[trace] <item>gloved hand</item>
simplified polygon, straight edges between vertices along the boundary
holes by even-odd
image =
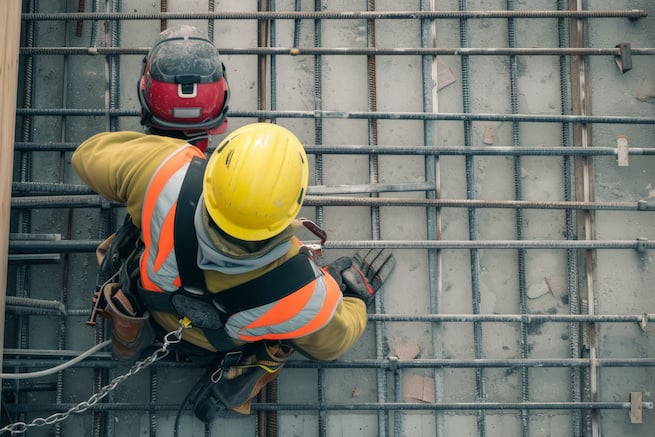
[[[367,306],[373,301],[375,293],[379,290],[395,266],[395,259],[391,251],[387,249],[371,249],[363,253],[357,253],[353,258],[347,257],[342,257],[327,266],[328,273],[332,276],[340,287],[344,296],[361,298]]]

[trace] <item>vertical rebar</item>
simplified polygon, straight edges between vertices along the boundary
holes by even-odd
[[[319,112],[322,111],[322,58],[320,54],[314,55],[314,109],[318,115],[314,119],[314,144],[323,144],[323,128],[322,117]],[[323,160],[322,154],[315,154],[315,182],[318,186],[323,184]],[[314,19],[314,48],[322,48],[322,41],[321,18]],[[319,226],[323,226],[323,208],[319,206],[316,209],[316,221]],[[322,0],[315,0],[314,5],[314,10],[319,13],[322,9]]]
[[[151,406],[154,406],[157,401],[158,395],[158,381],[157,368],[151,365],[150,370],[150,394],[149,401]],[[157,437],[157,417],[156,412],[154,408],[150,408],[149,415],[150,413],[149,428],[149,437]]]
[[[168,1],[166,0],[160,0],[160,10],[163,14],[164,13],[168,12]],[[167,20],[165,19],[161,19],[160,22],[160,31],[162,32],[166,30],[167,28]]]
[[[480,314],[479,256],[478,249],[470,249],[470,263],[472,298],[472,314]],[[462,96],[463,100],[463,113],[471,113],[469,55],[461,55]],[[474,158],[468,154],[465,159],[467,199],[475,199]],[[482,358],[482,325],[478,322],[473,322],[474,352],[475,358]],[[486,397],[484,377],[484,372],[482,368],[475,368],[476,382],[476,394],[479,401],[484,401]],[[475,209],[468,208],[469,240],[477,240],[477,218]],[[460,18],[460,45],[463,49],[468,47],[468,24],[466,18]],[[484,437],[486,433],[485,424],[485,414],[483,410],[478,410],[476,416],[478,435]],[[472,146],[472,124],[471,120],[464,120],[464,145],[468,147]],[[466,0],[459,0],[459,11],[466,11]]]
[[[581,115],[591,115],[589,70],[586,56],[571,57],[571,81],[576,93],[572,103],[574,113]],[[598,369],[596,365],[596,332],[594,323],[588,323],[582,332],[583,352],[590,359],[590,367],[584,370],[583,385],[582,389],[586,398],[593,402],[598,397]],[[594,250],[586,250],[579,253],[579,267],[584,266],[584,277],[579,278],[582,289],[580,293],[581,311],[588,314],[594,314],[594,304],[593,264]],[[589,201],[593,200],[593,158],[587,157],[578,157],[576,161],[576,196],[578,200]],[[582,19],[570,20],[571,36],[575,47],[587,47],[587,21]],[[584,235],[584,239],[589,240],[594,239],[594,221],[593,210],[584,210],[579,213],[578,230],[578,235]],[[575,145],[583,148],[591,146],[591,125],[582,123],[574,127],[574,137]],[[585,425],[589,430],[592,437],[598,437],[600,433],[597,410],[588,410],[585,415]],[[569,9],[578,11],[584,9],[581,0],[569,0]]]
[[[301,21],[299,18],[294,20],[293,43],[292,47],[297,48],[299,47],[300,43]],[[298,12],[301,11],[301,0],[294,0],[294,11]]]
[[[259,110],[266,110],[267,103],[266,98],[267,91],[266,86],[266,81],[267,73],[266,75],[267,60],[265,54],[258,54],[258,93],[257,97],[258,107]],[[258,47],[262,48],[268,45],[268,19],[260,19],[258,25]],[[268,0],[258,0],[258,11],[265,12],[268,8]],[[258,122],[264,122],[266,118],[260,117]]]
[[[317,392],[319,405],[318,422],[318,429],[319,437],[327,437],[327,414],[324,408],[325,402],[325,370],[320,367],[317,371]],[[322,58],[320,54],[314,55],[314,109],[318,114],[322,109]],[[314,140],[315,144],[323,144],[323,129],[322,118],[319,114],[314,120]],[[321,154],[315,154],[315,183],[319,185],[323,184],[323,160]],[[322,39],[321,18],[314,19],[314,47],[318,48],[322,47]],[[321,228],[324,224],[323,209],[320,205],[315,208],[316,216],[316,222]],[[314,10],[318,12],[322,10],[322,0],[314,0]]]
[[[34,58],[30,55],[25,55],[24,59],[23,86],[23,108],[32,108],[34,84]],[[29,297],[30,267],[24,263],[16,268],[16,296],[21,297]],[[29,318],[21,315],[17,320],[17,347],[22,348],[29,348]],[[31,152],[24,152],[17,156],[20,164],[18,178],[20,182],[30,181],[32,172],[32,159]],[[18,232],[29,233],[31,229],[31,210],[20,210],[17,217],[18,225]],[[22,141],[32,141],[32,128],[33,120],[31,116],[26,115],[22,117]],[[25,37],[25,46],[30,47],[35,47],[36,24],[29,21],[26,26]],[[29,0],[25,6],[25,12],[30,13],[37,12],[36,0]],[[16,395],[15,399],[17,403],[24,401],[24,394],[21,394],[19,380],[16,384]],[[20,413],[17,418],[20,422],[25,420],[25,413]]]
[[[521,314],[527,314],[527,295],[525,269],[526,250],[522,249],[517,250],[519,298],[519,310]],[[519,114],[517,83],[518,79],[517,62],[517,56],[509,56],[510,96],[511,114]],[[515,200],[523,200],[522,179],[522,170],[521,157],[517,155],[514,159],[514,180]],[[523,359],[528,358],[529,352],[527,323],[520,322],[519,326],[520,334],[520,352]],[[521,390],[521,397],[524,402],[529,401],[529,369],[522,366],[520,370]],[[509,18],[507,25],[508,48],[516,48],[515,22],[513,18]],[[523,211],[520,207],[515,209],[516,220],[516,240],[523,240]],[[521,414],[521,423],[523,436],[527,436],[529,432],[529,417],[528,410],[522,409]],[[512,122],[512,145],[516,147],[520,146],[519,122]],[[507,0],[506,5],[508,10],[514,10],[514,0]]]
[[[277,56],[271,53],[270,58],[270,110],[274,112],[277,108]],[[276,20],[271,20],[269,27],[270,39],[270,47],[276,47],[277,43]],[[269,0],[269,11],[276,11],[276,4],[275,0]],[[271,122],[275,122],[275,118],[271,118]]]
[[[107,55],[105,59],[105,70],[107,78],[106,108],[111,111],[120,107],[120,55]],[[110,420],[107,412],[98,411],[93,414],[93,432],[96,437],[112,437],[115,433],[115,422]],[[109,208],[101,208],[100,213],[100,223],[99,232],[100,238],[104,239],[115,230],[113,226],[116,212]],[[115,21],[105,22],[105,45],[109,47],[120,47],[120,21]],[[99,370],[95,371],[94,392],[104,386],[112,375],[113,369]],[[107,120],[108,129],[113,132],[120,130],[120,117],[108,115]],[[106,321],[97,325],[96,341],[104,341]],[[121,12],[121,0],[112,0],[107,6],[111,12]],[[112,402],[115,394],[111,391],[107,397],[107,402]]]
[[[422,60],[423,102],[423,112],[439,113],[438,91],[438,72],[436,56],[424,56]],[[442,264],[441,251],[437,249],[428,249],[428,281],[430,305],[430,314],[440,314],[442,295],[442,278],[441,274]],[[426,191],[425,195],[427,199],[435,199],[440,197],[440,164],[438,156],[431,155],[424,157],[425,179],[428,184],[434,186],[434,190]],[[440,208],[426,208],[426,238],[430,240],[441,240],[441,213]],[[437,20],[421,20],[421,47],[437,48]],[[443,358],[442,324],[436,323],[431,326],[431,336],[432,356],[436,358]],[[437,145],[438,125],[437,121],[425,121],[423,127],[423,139],[425,147],[433,147]],[[443,401],[443,373],[441,369],[435,368],[433,372],[435,396],[435,400],[438,404]],[[443,414],[440,410],[434,412],[435,422],[435,437],[445,436]],[[434,11],[436,7],[436,0],[430,0],[427,6],[425,0],[421,0],[420,9]]]
[[[90,42],[89,45],[91,47],[97,47],[97,36],[98,20],[93,20],[91,26]],[[93,3],[93,12],[99,12],[100,8],[100,1],[102,0],[94,0]]]
[[[376,55],[367,55],[367,63],[368,107],[370,112],[377,112],[377,82]],[[385,355],[384,345],[385,331],[384,322],[376,321],[375,326],[376,350],[376,359],[382,359]],[[378,402],[386,402],[386,372],[382,369],[376,369],[377,395]],[[369,154],[369,182],[376,185],[379,181],[379,155]],[[380,240],[380,226],[379,207],[370,208],[371,220],[372,240]],[[375,147],[378,143],[378,128],[377,119],[369,117],[368,124],[368,147]],[[378,436],[388,436],[389,422],[389,411],[379,411],[378,416]],[[367,46],[372,48],[376,47],[375,32],[375,20],[370,18],[367,22]],[[375,313],[384,313],[384,298],[383,293],[377,293],[375,297]],[[375,12],[375,0],[367,0],[367,11]],[[394,418],[399,423],[399,414],[395,413]],[[371,193],[370,197],[377,197],[377,193]]]
[[[270,110],[275,111],[277,107],[277,57],[271,53],[270,58]],[[278,431],[278,415],[276,410],[267,411],[266,418],[266,433],[263,437],[277,437]],[[265,386],[267,403],[277,403],[277,388],[278,380],[276,377]],[[269,25],[270,47],[276,47],[276,20],[271,20]],[[276,0],[269,0],[268,11],[276,11]],[[270,121],[275,122],[274,117]]]
[[[212,19],[208,19],[207,28],[208,26],[208,39],[213,42],[214,40],[215,22],[216,21]],[[215,11],[215,0],[208,0],[208,12],[212,13],[213,12]]]
[[[580,314],[577,272],[576,251],[568,248],[566,252],[567,262],[567,289],[570,314]],[[561,115],[569,115],[571,103],[569,93],[569,87],[568,83],[569,77],[568,58],[562,55],[559,59],[559,71],[561,106]],[[573,200],[572,189],[572,174],[573,158],[566,155],[563,159],[564,195],[565,202]],[[570,358],[580,358],[580,348],[579,333],[580,327],[578,323],[570,323],[568,327]],[[576,402],[581,402],[581,370],[577,368],[571,368],[571,401]],[[574,211],[567,208],[565,212],[566,232],[566,240],[576,240],[574,217]],[[568,19],[558,19],[558,44],[560,48],[569,46],[567,29]],[[575,409],[572,413],[572,427],[573,437],[580,437],[582,429],[582,412]],[[570,128],[570,123],[562,123],[562,144],[567,147],[571,147]],[[558,10],[568,10],[567,0],[558,0]]]
[[[66,305],[68,298],[68,279],[70,264],[70,254],[63,254],[62,282],[62,286],[60,294],[60,302]],[[69,68],[69,55],[63,55],[62,105],[63,109],[68,107],[68,94]],[[66,329],[66,317],[63,315],[59,317],[58,348],[65,349]],[[56,403],[63,403],[64,378],[63,371],[57,372],[56,391]],[[65,168],[67,164],[65,152],[60,152],[59,167],[59,182],[64,183]],[[70,240],[72,237],[73,208],[68,208],[66,239]],[[62,115],[60,126],[60,141],[66,142],[66,117]],[[65,47],[70,45],[68,33],[69,22],[64,23],[65,39]],[[61,436],[61,423],[55,424],[55,436]],[[81,26],[78,25],[76,32],[78,29],[81,37]]]

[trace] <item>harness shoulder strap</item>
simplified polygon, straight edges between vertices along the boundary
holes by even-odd
[[[187,171],[178,198],[175,216],[174,233],[174,244],[176,260],[183,288],[198,293],[204,293],[206,289],[204,274],[197,264],[198,243],[194,223],[195,212],[202,190],[204,173],[207,161],[194,156]]]

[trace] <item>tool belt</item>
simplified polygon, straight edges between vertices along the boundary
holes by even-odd
[[[135,264],[129,261],[137,259],[140,252],[139,231],[133,224],[129,215],[119,230],[103,241],[96,250],[96,255],[99,267],[90,318],[86,323],[92,326],[96,326],[95,315],[101,315],[112,323],[111,338],[114,356],[120,360],[131,360],[154,341],[154,331],[150,321],[150,313],[144,310],[131,291],[131,284],[138,275],[138,267],[130,271],[127,267]]]

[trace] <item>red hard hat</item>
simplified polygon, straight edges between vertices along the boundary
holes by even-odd
[[[220,61],[219,51],[207,37],[193,26],[185,25],[171,28],[161,33],[159,39],[144,59],[142,74],[138,84],[138,94],[142,109],[141,124],[159,131],[180,131],[186,134],[203,133],[224,133],[227,127],[227,119],[228,103],[230,94],[224,64]]]

